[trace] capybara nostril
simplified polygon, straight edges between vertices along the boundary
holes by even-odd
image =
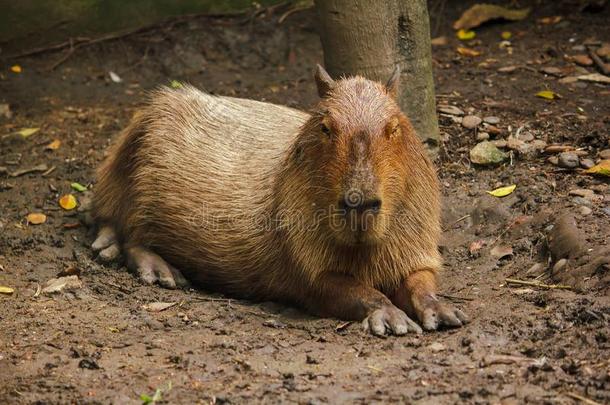
[[[352,211],[356,211],[358,214],[362,214],[368,212],[376,214],[380,211],[382,202],[379,198],[372,198],[370,199],[360,199],[356,201],[346,201],[346,199],[341,199],[338,204],[339,209],[343,210],[346,214]]]

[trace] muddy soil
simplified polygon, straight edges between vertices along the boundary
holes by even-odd
[[[22,128],[39,127],[40,131],[24,140],[11,134],[0,141],[0,205],[0,285],[14,288],[14,294],[0,294],[0,403],[136,403],[160,390],[159,403],[516,403],[576,403],[585,399],[599,403],[610,403],[608,268],[581,276],[579,290],[508,284],[506,278],[556,285],[547,268],[544,247],[554,220],[564,211],[574,215],[587,249],[609,245],[610,195],[608,180],[552,165],[547,154],[514,152],[504,164],[483,170],[468,161],[477,133],[456,123],[450,114],[439,115],[443,137],[437,162],[445,199],[442,294],[470,315],[473,321],[461,329],[382,339],[365,334],[358,324],[315,318],[279,304],[246,302],[199,290],[173,291],[142,284],[120,264],[102,265],[88,249],[93,237],[77,211],[63,211],[57,199],[68,191],[84,197],[69,187],[75,181],[94,189],[94,171],[115,135],[128,121],[148,90],[175,80],[189,82],[212,93],[253,98],[307,109],[317,97],[311,77],[312,66],[323,59],[312,12],[303,10],[278,23],[279,14],[261,14],[252,19],[202,17],[74,50],[1,61],[0,103],[10,103],[12,118],[0,117],[0,134],[10,134]],[[609,148],[610,87],[588,82],[560,83],[557,77],[539,72],[542,67],[559,67],[570,75],[595,72],[595,67],[578,67],[567,57],[580,53],[585,42],[609,40],[608,12],[580,13],[575,2],[536,2],[533,14],[524,21],[486,25],[468,46],[483,53],[477,57],[458,56],[451,23],[470,2],[452,2],[441,10],[433,9],[432,24],[449,42],[433,49],[438,104],[450,104],[482,117],[499,117],[497,140],[517,135],[574,146],[595,161],[600,151]],[[38,292],[47,281],[65,270],[80,272],[81,288],[53,295]],[[518,189],[504,199],[488,196],[485,191],[515,183]],[[45,212],[48,221],[37,226],[25,223],[30,212]],[[534,96],[540,90],[553,90],[562,97],[551,101]],[[502,30],[512,32],[510,51],[499,46]],[[158,301],[176,304],[156,313],[144,305]],[[16,171],[44,164],[47,168],[12,178]],[[591,198],[568,195],[574,189],[594,190]],[[561,15],[557,24],[536,23],[538,18]],[[46,148],[55,138],[62,143],[55,151]],[[17,62],[23,68],[19,75],[8,69]],[[512,254],[499,253],[495,247],[512,248]],[[5,44],[5,55],[19,44]],[[111,79],[110,70],[121,78],[120,84]]]

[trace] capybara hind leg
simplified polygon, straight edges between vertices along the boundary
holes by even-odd
[[[409,315],[418,319],[426,330],[436,330],[439,326],[458,327],[468,322],[467,316],[460,310],[439,300],[436,294],[436,276],[435,271],[428,269],[423,269],[412,273],[404,280],[402,284],[390,297],[396,306],[402,309]]]
[[[152,284],[158,282],[161,286],[172,289],[178,287],[186,287],[188,283],[179,270],[168,264],[165,260],[155,253],[145,248],[137,246],[127,249],[128,265],[132,270],[136,271],[141,279],[148,284]]]
[[[93,250],[98,252],[98,258],[104,262],[110,262],[116,260],[120,255],[120,247],[117,241],[116,233],[113,227],[109,225],[104,225],[99,229],[97,237],[91,246]]]
[[[380,336],[387,334],[403,335],[409,332],[421,333],[422,329],[400,309],[395,306],[386,296],[376,289],[363,285],[352,277],[340,274],[330,273],[321,275],[317,285],[317,292],[305,298],[310,309],[322,315],[336,317],[342,319],[363,321],[364,328],[374,334]]]

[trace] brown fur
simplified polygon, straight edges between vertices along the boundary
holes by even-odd
[[[424,268],[421,278],[429,279],[421,294],[434,293],[435,274],[442,264],[437,249],[439,234],[439,190],[435,171],[407,118],[401,112],[394,98],[395,89],[356,76],[331,83],[318,83],[323,98],[310,114],[281,106],[249,100],[208,95],[190,87],[159,90],[125,130],[99,170],[93,212],[100,224],[113,226],[124,248],[143,246],[159,254],[193,282],[239,296],[296,302],[315,312],[348,319],[363,319],[374,308],[391,303],[388,298],[409,284],[409,276]],[[357,188],[365,199],[376,198],[382,202],[378,213],[366,223],[368,230],[333,229],[330,218],[315,213],[336,208],[348,190]]]

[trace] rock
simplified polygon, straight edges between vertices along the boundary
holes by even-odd
[[[509,257],[513,255],[513,248],[510,246],[506,246],[500,245],[493,248],[492,248],[490,252],[491,256],[497,259],[498,260]]]
[[[586,158],[581,160],[580,161],[580,166],[584,169],[588,169],[594,166],[595,164],[593,160],[591,159]]]
[[[525,142],[521,140],[511,136],[507,139],[506,147],[512,150],[517,150],[522,146],[526,143]]]
[[[579,159],[578,155],[573,152],[563,152],[559,154],[558,159],[558,163],[559,167],[570,169],[573,169],[579,167]]]
[[[536,150],[543,150],[546,148],[547,144],[546,142],[542,140],[536,139],[531,142],[531,146]]]
[[[485,141],[489,139],[490,137],[489,133],[485,132],[479,132],[478,134],[477,132],[476,139],[478,141]]]
[[[593,190],[585,189],[571,189],[573,190],[569,190],[568,194],[572,196],[575,196],[584,198],[588,200],[592,200],[593,199],[595,194]]]
[[[593,65],[593,60],[587,55],[583,54],[573,55],[573,59],[575,63],[581,66],[589,66]]]
[[[469,129],[473,129],[477,127],[481,124],[482,120],[478,116],[472,115],[467,115],[469,116],[465,116],[462,120],[462,126]]]
[[[498,148],[506,148],[507,146],[507,141],[502,139],[497,139],[499,140],[494,140],[490,142]]]
[[[443,351],[447,348],[442,343],[438,342],[431,343],[428,347],[431,351],[436,353],[439,352]]]
[[[598,153],[599,158],[603,160],[605,160],[610,159],[610,149],[604,149]]]
[[[476,164],[483,165],[491,165],[500,163],[507,158],[507,154],[499,150],[496,145],[488,141],[484,141],[479,143],[473,147],[470,152],[470,158],[471,162]]]
[[[554,165],[558,165],[559,160],[558,156],[552,156],[547,159],[548,162]]]
[[[581,206],[579,209],[579,211],[582,216],[586,216],[591,214],[592,213],[592,209],[586,206]]]
[[[558,80],[559,83],[564,84],[569,84],[576,83],[578,80],[578,76],[566,76],[568,77],[564,77]]]
[[[455,106],[449,105],[439,105],[437,109],[438,109],[439,112],[444,113],[450,115],[455,115],[460,116],[464,115],[464,111],[459,108]]]
[[[554,67],[544,67],[540,69],[541,72],[548,75],[559,77],[563,76],[562,70],[560,68]]]
[[[483,117],[483,121],[488,124],[495,125],[499,124],[500,120],[498,117],[494,116]]]
[[[530,132],[520,132],[517,138],[525,142],[529,142],[533,141],[534,137]]]
[[[2,103],[1,105],[0,103],[0,117],[3,117],[8,119],[12,118],[12,112],[10,108],[9,104]]]
[[[574,197],[573,199],[573,203],[577,205],[591,206],[592,204],[591,200],[586,199],[582,197]]]
[[[55,278],[48,280],[41,292],[48,295],[63,292],[70,291],[82,288],[82,283],[76,274],[72,276]]]

